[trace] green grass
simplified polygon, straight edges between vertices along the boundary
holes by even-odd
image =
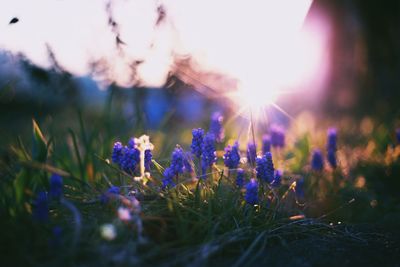
[[[220,158],[206,180],[194,180],[188,175],[181,177],[179,185],[169,190],[160,190],[163,169],[167,166],[172,148],[188,133],[167,127],[172,122],[167,118],[163,130],[148,133],[155,142],[155,160],[151,175],[144,184],[109,163],[112,145],[116,139],[128,140],[130,136],[143,134],[141,123],[128,128],[109,104],[100,115],[77,113],[56,117],[39,125],[33,120],[31,139],[15,135],[14,141],[8,144],[0,162],[1,256],[2,266],[71,266],[126,266],[130,265],[151,266],[157,265],[168,266],[258,266],[267,264],[308,266],[329,263],[326,255],[347,255],[348,251],[353,251],[349,264],[363,263],[377,265],[380,259],[369,254],[367,262],[361,255],[362,251],[380,253],[387,256],[387,260],[395,262],[395,247],[400,243],[388,232],[398,219],[400,203],[398,195],[400,168],[399,158],[386,149],[391,142],[388,128],[378,130],[365,137],[347,135],[347,129],[341,129],[344,135],[340,141],[344,155],[348,161],[347,166],[334,171],[328,170],[318,174],[310,170],[308,164],[313,142],[323,143],[322,137],[315,139],[310,132],[296,136],[296,140],[283,151],[273,154],[279,166],[285,166],[283,186],[274,192],[278,197],[268,206],[265,200],[255,207],[246,204],[243,198],[244,191],[236,188],[232,174],[228,177]],[[48,224],[37,223],[31,218],[32,205],[36,192],[48,188],[51,172],[63,175],[65,201],[50,203],[51,218]],[[119,220],[116,214],[118,207],[125,204],[130,191],[134,191],[142,207],[136,218],[144,225],[142,233],[136,221],[127,223]],[[100,204],[99,197],[111,184],[121,186],[123,196],[106,205]],[[306,183],[306,199],[301,201],[296,198],[292,185],[298,176],[304,176]],[[117,238],[109,242],[100,236],[100,226],[109,223],[115,224]],[[365,148],[368,140],[374,140],[377,145],[366,157],[358,157],[357,149]],[[54,245],[52,230],[56,225],[63,229],[60,244]],[[235,137],[235,125],[226,128],[228,139]],[[358,177],[365,179],[367,185],[357,186]],[[179,144],[186,148],[190,147],[187,141]],[[331,259],[330,263],[340,263],[339,259]]]

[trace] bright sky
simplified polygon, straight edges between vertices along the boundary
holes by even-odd
[[[321,49],[318,44],[310,43],[310,37],[300,30],[312,0],[217,0],[113,0],[111,5],[112,15],[119,26],[119,31],[122,41],[126,43],[121,50],[116,49],[115,36],[108,24],[106,5],[109,1],[102,0],[0,0],[0,49],[23,54],[34,63],[40,66],[49,67],[49,62],[46,45],[50,46],[61,66],[75,75],[86,75],[91,73],[90,62],[101,61],[107,66],[106,72],[96,76],[96,79],[114,81],[123,86],[131,86],[133,73],[132,62],[139,60],[145,61],[137,68],[137,74],[144,85],[153,86],[162,86],[175,61],[184,56],[190,56],[202,71],[218,72],[236,78],[245,86],[254,87],[261,82],[272,88],[279,88],[298,81],[314,68]],[[155,27],[158,16],[157,7],[162,4],[165,8],[167,17],[164,22]],[[7,24],[14,17],[19,18],[19,22],[11,25]]]

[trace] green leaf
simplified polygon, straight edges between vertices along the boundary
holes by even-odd
[[[152,159],[152,162],[153,164],[156,168],[158,172],[162,175],[163,175],[165,169],[163,169],[165,168],[161,166],[156,160]]]
[[[24,200],[25,196],[25,189],[29,180],[29,175],[27,171],[26,170],[22,170],[16,177],[16,178],[14,181],[14,185],[16,197],[16,201],[18,204],[22,204]]]
[[[294,153],[291,151],[288,152],[284,155],[284,159],[287,160],[289,160],[295,157],[296,156],[295,153]]]
[[[47,157],[47,142],[44,136],[41,131],[39,126],[34,119],[32,120],[33,124],[33,134],[32,155],[34,160],[41,162],[45,162]]]

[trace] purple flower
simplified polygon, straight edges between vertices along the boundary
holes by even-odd
[[[52,176],[50,178],[50,187],[49,194],[51,198],[56,199],[60,199],[62,195],[63,191],[63,181],[61,176],[57,174],[52,174]]]
[[[150,172],[151,168],[152,160],[152,153],[150,149],[146,149],[148,150],[145,150],[144,157],[144,164],[145,170],[146,172]]]
[[[328,162],[332,168],[336,168],[337,166],[336,152],[333,150],[328,150],[327,153],[327,158]]]
[[[32,215],[35,220],[39,222],[44,223],[48,222],[49,218],[49,210],[47,193],[45,191],[41,191],[37,194],[36,198],[33,203],[33,210]]]
[[[251,179],[249,183],[246,184],[246,187],[245,200],[248,204],[253,205],[254,205],[258,203],[258,184],[257,180],[253,178],[254,179]]]
[[[128,148],[132,148],[130,149],[136,148],[135,138],[133,137],[129,139],[128,144]]]
[[[204,130],[200,128],[196,129],[193,129],[192,132],[192,139],[191,150],[192,154],[199,158],[201,157],[202,151],[202,147],[204,135]]]
[[[120,188],[117,186],[111,186],[106,192],[102,194],[100,198],[100,202],[103,204],[107,204],[110,200],[110,196],[113,195],[119,195],[120,193]]]
[[[257,178],[258,178],[268,183],[271,183],[274,179],[274,167],[272,158],[272,154],[268,151],[264,156],[256,158],[256,168]]]
[[[184,157],[182,148],[178,147],[176,147],[172,153],[172,157],[171,161],[170,168],[174,175],[182,174],[183,173],[184,163]]]
[[[317,149],[313,151],[311,162],[311,166],[313,170],[318,171],[322,171],[324,166],[324,163],[322,154],[320,150],[318,149]]]
[[[297,197],[300,198],[304,198],[304,178],[302,177],[296,181],[295,192]]]
[[[209,132],[215,135],[216,142],[222,142],[225,136],[224,135],[224,129],[222,124],[224,119],[221,113],[219,112],[214,112],[211,117],[210,129]]]
[[[400,144],[400,128],[396,129],[396,139],[398,144]]]
[[[271,145],[274,147],[283,148],[285,145],[285,132],[282,127],[276,126],[272,126],[271,129],[271,136],[270,134],[271,141]]]
[[[205,174],[208,167],[212,166],[212,164],[216,162],[216,153],[215,142],[215,138],[214,134],[211,133],[207,133],[204,137],[204,138],[202,146],[201,165],[202,171],[203,176]]]
[[[247,156],[248,162],[252,165],[256,164],[255,163],[255,162],[257,155],[256,148],[256,144],[255,144],[251,142],[249,144],[248,142],[247,149]]]
[[[244,170],[240,168],[240,169],[237,170],[236,184],[239,188],[243,187],[245,180],[244,178],[245,174]]]
[[[327,150],[336,151],[337,149],[337,130],[335,128],[331,128],[328,130],[327,137]]]
[[[136,169],[136,168],[140,161],[140,150],[136,148],[134,148],[124,147],[123,152],[123,156],[121,162],[121,168],[126,172],[130,173],[134,173]]]
[[[225,153],[223,157],[225,166],[229,168],[230,169],[236,169],[238,166],[240,162],[239,146],[237,141],[232,147],[231,146],[227,146],[225,149]]]
[[[112,162],[121,166],[121,162],[123,158],[124,147],[123,146],[121,142],[115,142],[114,145],[112,153]]]
[[[174,187],[175,185],[173,179],[175,176],[174,170],[170,167],[169,167],[165,169],[164,173],[164,177],[162,181],[162,188],[164,189],[168,187]]]
[[[262,139],[262,152],[264,156],[267,152],[270,152],[271,148],[271,139],[269,135],[264,135]]]
[[[281,186],[282,172],[283,171],[277,170],[275,172],[274,179],[272,183],[273,188],[274,187],[278,187]]]

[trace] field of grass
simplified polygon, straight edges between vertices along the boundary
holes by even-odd
[[[121,111],[110,102],[102,112],[92,113],[82,110],[41,117],[22,127],[20,132],[10,132],[3,144],[0,166],[0,209],[1,217],[0,266],[252,266],[278,265],[283,266],[359,266],[398,266],[400,257],[400,232],[397,227],[400,217],[400,148],[393,123],[381,123],[373,118],[334,121],[322,119],[308,113],[294,119],[285,131],[285,146],[273,145],[271,151],[274,167],[282,171],[280,183],[257,177],[262,171],[255,162],[246,158],[247,143],[256,141],[258,155],[262,157],[262,127],[256,128],[254,136],[248,129],[249,125],[229,114],[224,117],[225,138],[215,145],[217,160],[202,167],[202,157],[197,157],[191,152],[192,128],[175,121],[173,115],[167,114],[158,130],[145,130],[141,120],[131,123],[120,116]],[[140,162],[135,170],[124,169],[112,159],[114,142],[121,141],[124,146],[133,137],[138,137],[147,134],[154,146],[150,172],[140,172]],[[229,170],[224,164],[224,147],[238,141],[241,160],[238,167],[244,170],[244,186],[237,186],[237,167]],[[327,162],[327,130],[334,125],[337,130],[336,169]],[[188,171],[188,166],[174,173],[171,183],[166,183],[166,170],[171,164],[178,167],[186,160],[194,170]],[[249,201],[249,183],[251,178],[257,179],[256,202]],[[312,158],[316,148],[321,149],[323,164],[321,168]],[[171,162],[171,153],[176,149],[184,153],[183,159]],[[210,120],[206,119],[195,127],[210,131]],[[58,192],[59,185],[53,176],[61,177],[62,192]],[[265,127],[265,133],[271,133],[271,127]]]

